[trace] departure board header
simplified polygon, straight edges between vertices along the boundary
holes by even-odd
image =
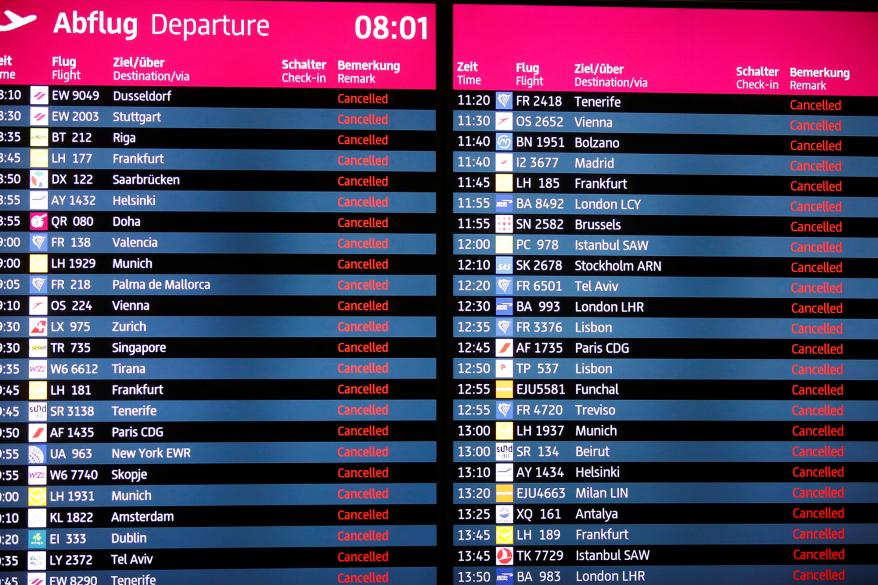
[[[435,6],[426,4],[322,3],[163,1],[145,3],[100,1],[83,4],[60,0],[37,3],[22,1],[3,3],[3,10],[12,12],[2,32],[0,55],[0,84],[16,84],[102,85],[237,87],[435,89]]]
[[[878,27],[878,13],[854,13],[754,10],[461,5],[454,7],[454,88],[535,91],[593,91],[739,94],[875,95],[878,91],[878,67],[874,32]]]

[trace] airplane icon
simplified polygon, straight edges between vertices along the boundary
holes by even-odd
[[[10,10],[5,10],[4,13],[11,23],[4,25],[0,25],[0,32],[6,32],[14,30],[24,26],[36,20],[38,16],[32,15],[22,17]]]

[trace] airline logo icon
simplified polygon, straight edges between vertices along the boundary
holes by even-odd
[[[46,336],[48,331],[48,319],[44,317],[29,317],[29,335],[34,336]]]
[[[495,175],[495,191],[508,193],[513,192],[514,189],[513,174],[509,173],[501,173]]]
[[[32,233],[30,236],[30,251],[35,252],[46,251],[47,247],[48,237],[45,235],[37,233]],[[31,265],[31,272],[40,272],[33,269],[33,262]],[[48,267],[47,262],[45,267]],[[31,255],[32,258],[35,255]]]
[[[28,528],[47,528],[47,510],[44,508],[32,508],[28,510]]]
[[[496,398],[501,399],[507,398],[512,399],[514,395],[514,388],[512,380],[498,380],[495,382],[496,386]]]
[[[509,401],[498,401],[496,404],[496,418],[502,420],[512,420],[514,416],[513,402]]]
[[[508,110],[512,109],[513,103],[513,96],[512,92],[496,92],[496,105],[497,109],[504,110]]]
[[[496,274],[503,274],[507,275],[513,273],[513,257],[509,256],[496,256],[496,268],[495,270]]]
[[[49,200],[48,191],[29,191],[30,209],[33,210],[48,210],[48,206]]]
[[[29,269],[30,273],[47,273],[49,266],[49,259],[47,254],[31,254],[29,257]]]
[[[31,464],[37,464],[37,465],[46,463],[46,447],[39,445],[28,445],[28,463]]]
[[[28,560],[27,571],[45,571],[47,566],[46,559],[48,554],[44,551],[30,551],[28,554]]]
[[[36,127],[38,128],[31,128],[30,133],[30,147],[47,147],[49,144],[49,132],[47,128]]]
[[[32,276],[30,279],[30,288],[29,292],[32,294],[41,294],[46,291],[46,287],[47,279],[44,277]]]
[[[511,292],[512,288],[513,279],[508,277],[496,277],[496,286],[498,291],[504,294],[508,294]]]
[[[29,339],[29,358],[43,358],[47,357],[48,349],[48,343],[47,339],[33,339]]]
[[[509,545],[514,544],[514,526],[495,526],[496,538],[496,544],[505,545]]]
[[[514,440],[514,423],[507,421],[495,422],[495,429],[496,435],[495,440],[500,441],[510,441]]]
[[[30,128],[30,146],[49,146],[49,128]],[[49,158],[48,160],[49,151],[46,149],[46,164],[42,165],[36,165],[33,161],[33,155],[31,158],[31,167],[49,167]],[[32,149],[31,153],[33,153]]]
[[[28,487],[28,507],[45,507],[47,502],[47,487]]]
[[[47,394],[48,386],[46,381],[29,381],[29,400],[47,400]]]
[[[46,530],[29,530],[28,537],[28,549],[46,549]]]
[[[47,422],[47,408],[48,406],[46,402],[28,402],[28,420],[31,422]]]
[[[513,124],[513,114],[504,112],[495,112],[495,131],[512,131],[514,127]],[[37,124],[30,124],[33,125],[39,125]]]
[[[513,151],[513,135],[510,133],[496,133],[496,142],[497,150],[504,151]]]
[[[44,212],[30,212],[30,227],[31,231],[47,231],[48,229],[49,220],[48,213]]]
[[[512,254],[514,247],[514,240],[513,236],[504,235],[495,236],[495,254]]]
[[[514,360],[508,359],[496,359],[495,364],[496,378],[512,378],[513,376]]]
[[[33,296],[29,298],[29,314],[38,316],[43,315],[47,315],[48,309],[48,298],[45,296]]]
[[[515,583],[514,572],[509,569],[504,569],[496,569],[495,578],[495,583],[503,585],[510,585]]]
[[[495,499],[497,503],[512,503],[514,498],[514,484],[498,484],[495,485]]]
[[[49,174],[49,170],[31,170],[29,174],[30,176],[30,189],[48,189]]]
[[[508,335],[512,329],[513,321],[512,319],[497,319],[496,322],[497,331],[504,335]]]
[[[9,22],[5,24],[0,25],[0,32],[7,32],[15,30],[33,22],[37,19],[36,15],[21,16],[10,10],[5,10],[4,13]]]
[[[499,152],[495,154],[495,172],[512,172],[514,169],[513,154],[508,152]],[[48,159],[45,160],[48,164]]]
[[[498,297],[496,300],[495,314],[499,316],[509,316],[513,315],[513,299],[506,297]]]
[[[514,552],[513,547],[502,547],[496,547],[496,564],[503,566],[510,566],[514,564]]]
[[[49,101],[49,90],[48,86],[31,86],[30,91],[30,103],[34,105],[48,105]]]
[[[499,462],[509,462],[513,461],[514,453],[514,444],[510,442],[499,442],[495,444],[495,460]]]
[[[497,195],[495,201],[495,211],[499,212],[502,211],[510,211],[514,210],[514,200],[512,195]]]
[[[28,485],[37,486],[45,486],[47,483],[47,466],[28,466]]]
[[[30,166],[37,168],[45,168],[49,166],[49,151],[45,148],[30,148]]]
[[[30,126],[47,126],[49,121],[49,112],[47,107],[30,107]]]
[[[495,347],[496,357],[513,357],[514,347],[513,339],[504,338],[500,338],[495,340]]]
[[[499,504],[495,506],[495,514],[497,523],[502,524],[512,524],[514,519],[514,506],[507,504]]]
[[[29,360],[28,365],[28,375],[29,379],[47,379],[48,369],[48,365],[47,360]]]
[[[27,585],[46,585],[46,577],[45,573],[29,573],[27,576]]]
[[[47,437],[48,433],[46,424],[42,423],[28,424],[29,442],[36,443],[43,443],[47,442]]]
[[[509,234],[513,233],[513,225],[514,215],[495,215],[495,232],[502,234]]]
[[[503,482],[514,482],[514,464],[510,463],[497,463],[495,466],[495,480]]]

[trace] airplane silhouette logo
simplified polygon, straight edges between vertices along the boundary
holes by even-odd
[[[0,32],[6,32],[14,30],[24,26],[36,20],[38,16],[34,15],[31,15],[23,17],[9,10],[5,10],[4,13],[9,20],[9,24],[0,25]]]

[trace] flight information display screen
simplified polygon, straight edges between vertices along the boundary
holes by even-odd
[[[482,582],[486,570],[497,583],[777,584],[807,582],[878,583],[875,555],[875,482],[876,296],[878,139],[878,18],[873,14],[689,9],[461,5],[454,8],[453,70],[454,272],[454,534],[456,583]]]
[[[178,0],[128,1],[0,0],[0,585],[416,585],[628,583],[650,585],[878,584],[878,12],[866,3],[597,2],[537,3]]]
[[[435,6],[422,4],[234,2],[142,2],[12,4],[17,15],[36,13],[37,21],[3,37],[2,140],[2,255],[3,415],[3,566],[13,583],[146,585],[284,583],[436,583],[436,199]]]

